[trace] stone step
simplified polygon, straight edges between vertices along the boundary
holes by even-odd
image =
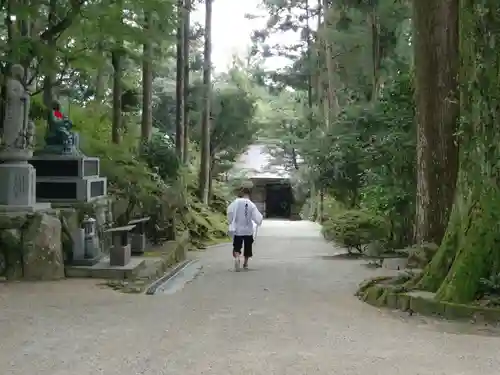
[[[77,266],[69,265],[65,267],[66,277],[73,278],[85,278],[108,279],[118,279],[116,280],[134,279],[137,275],[145,263],[145,259],[141,257],[132,257],[129,263],[124,266],[111,266],[110,263],[109,257],[104,257],[97,264],[90,266]]]

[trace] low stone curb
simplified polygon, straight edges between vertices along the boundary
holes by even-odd
[[[500,308],[484,307],[484,306],[461,304],[435,300],[435,293],[420,291],[405,291],[403,286],[393,285],[380,285],[379,283],[391,278],[383,277],[363,282],[356,294],[362,301],[376,307],[382,307],[415,313],[425,316],[438,317],[450,320],[467,320],[476,322],[479,321],[486,323],[500,323]]]
[[[116,290],[125,293],[143,294],[148,285],[149,285],[174,269],[186,259],[186,251],[188,236],[186,231],[180,236],[178,241],[174,242],[174,247],[157,257],[144,257],[144,266],[140,268],[134,278],[126,280],[109,280],[106,284]]]
[[[190,265],[195,262],[197,261],[195,260],[185,260],[172,269],[166,273],[161,277],[152,283],[146,290],[145,294],[150,295],[154,295],[159,287],[166,282],[177,275],[177,274]]]
[[[224,246],[230,245],[232,244],[231,241],[226,241],[228,242],[223,242],[216,244],[207,246],[207,247],[202,250],[209,250]]]

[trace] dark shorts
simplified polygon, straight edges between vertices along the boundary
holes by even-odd
[[[248,235],[250,236],[234,236],[233,241],[233,252],[240,253],[243,247],[243,256],[249,258],[253,256],[252,247],[254,240],[253,235]]]

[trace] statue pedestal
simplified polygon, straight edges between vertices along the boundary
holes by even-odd
[[[99,176],[100,170],[100,159],[83,155],[70,155],[40,154],[33,157],[30,162],[36,169],[37,200],[41,202],[66,203],[89,202],[107,196],[107,178]]]
[[[36,211],[50,209],[50,204],[46,203],[37,203],[36,198],[36,172],[34,167],[26,162],[7,162],[0,165],[0,211],[3,212],[34,212]]]
[[[4,147],[4,149],[0,151],[0,160],[7,163],[11,162],[16,163],[23,163],[32,158],[33,154],[33,151],[25,149],[11,148]]]

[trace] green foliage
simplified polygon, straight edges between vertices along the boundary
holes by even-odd
[[[500,273],[492,275],[488,278],[481,278],[480,280],[479,295],[493,296],[497,295],[496,296],[500,295]]]
[[[301,176],[296,188],[304,199],[303,214],[311,218],[316,217],[319,207],[317,194],[320,190],[344,206],[353,209],[360,209],[388,219],[389,227],[384,242],[391,248],[401,248],[411,244],[414,221],[416,185],[416,137],[412,78],[409,72],[412,55],[410,39],[410,7],[408,3],[382,0],[376,2],[344,0],[330,3],[328,11],[302,0],[282,1],[265,0],[264,4],[270,14],[267,29],[254,35],[254,53],[264,55],[276,55],[289,57],[291,65],[277,72],[258,71],[260,81],[266,82],[279,107],[270,118],[271,128],[267,133],[280,141],[275,153],[291,167],[298,169]],[[284,30],[301,31],[301,41],[294,46],[267,46],[273,33]],[[318,28],[313,27],[313,18],[321,14]],[[332,103],[331,93],[338,105]]]
[[[182,225],[189,230],[191,243],[197,247],[201,247],[205,243],[209,242],[217,238],[221,238],[227,236],[227,223],[225,215],[223,213],[211,210],[202,204],[196,199],[193,197],[189,203],[187,211],[183,214]]]
[[[348,210],[329,216],[323,226],[322,232],[326,240],[334,241],[339,244],[346,247],[350,253],[353,249],[362,252],[364,246],[378,240],[383,239],[386,229],[384,220],[370,213],[359,210]]]
[[[9,0],[0,5],[3,15],[15,14],[14,25],[9,24],[9,16],[0,28],[4,64],[0,64],[2,77],[9,73],[10,63],[21,63],[31,73],[26,86],[32,85],[31,118],[36,121],[38,147],[43,147],[45,104],[53,95],[61,100],[65,114],[71,118],[75,129],[79,134],[83,153],[101,158],[101,174],[108,178],[108,192],[113,203],[114,216],[116,223],[123,223],[136,215],[153,217],[153,230],[160,231],[174,224],[190,231],[192,239],[198,244],[226,234],[225,213],[229,193],[217,181],[231,166],[235,159],[257,136],[262,122],[256,119],[257,102],[262,100],[255,88],[247,65],[237,61],[229,72],[215,76],[215,89],[212,96],[211,129],[211,206],[203,206],[195,196],[199,161],[195,152],[190,153],[189,165],[180,165],[171,139],[174,139],[176,70],[174,34],[179,22],[178,2],[170,0],[117,1],[69,1],[44,3],[34,0],[25,5],[14,4]],[[194,25],[189,36],[189,87],[189,148],[196,152],[201,112],[201,66],[203,47],[199,25]],[[147,113],[146,107],[153,107],[153,123],[157,130],[148,144],[139,145],[140,109]],[[150,82],[143,78],[143,61],[152,63],[152,101],[144,104],[140,99],[149,97]],[[117,126],[120,145],[111,142],[111,122]],[[5,98],[5,91],[0,84],[1,93]],[[194,9],[200,2],[193,2]],[[0,99],[0,115],[3,110]]]
[[[175,145],[170,137],[160,132],[156,131],[153,136],[150,142],[144,145],[141,149],[142,158],[146,161],[149,167],[157,172],[161,178],[167,181],[171,181],[177,178],[180,166],[180,164],[175,151]]]
[[[390,247],[401,248],[411,243],[416,189],[416,134],[414,116],[412,79],[410,75],[401,73],[392,82],[388,83],[378,102],[353,105],[345,108],[326,132],[321,130],[315,132],[299,151],[315,169],[317,177],[317,187],[322,188],[337,201],[350,208],[361,208],[388,219],[389,229],[387,241]]]
[[[395,77],[395,81],[383,92],[380,100],[374,108],[376,120],[370,128],[370,142],[364,150],[365,153],[363,167],[365,174],[363,185],[360,191],[360,206],[388,218],[391,227],[389,241],[394,248],[401,248],[411,243],[415,212],[416,180],[416,136],[415,111],[413,101],[413,90],[412,77],[408,74],[401,74]]]
[[[262,124],[257,116],[257,103],[261,99],[249,77],[247,67],[235,65],[229,72],[216,76],[211,103],[211,123],[210,146],[212,176],[216,176],[229,170],[238,155],[242,153],[246,147],[254,141],[260,129]],[[169,71],[166,76],[155,80],[157,99],[154,108],[154,114],[155,124],[161,131],[175,137],[175,76],[173,71]],[[189,134],[191,139],[198,145],[201,139],[201,131],[200,126],[203,103],[203,87],[201,81],[197,80],[192,84],[189,101],[191,105],[189,114],[190,124]]]
[[[178,229],[189,230],[192,244],[197,247],[206,242],[225,235],[226,229],[225,209],[228,196],[216,183],[213,194],[213,207],[207,207],[201,204],[195,195],[197,180],[197,169],[192,167],[181,168],[175,154],[175,147],[168,137],[156,131],[150,143],[142,146],[139,154],[137,138],[131,132],[123,140],[122,144],[116,145],[110,142],[111,120],[106,107],[99,105],[92,105],[86,108],[71,106],[70,115],[76,130],[81,134],[82,150],[85,154],[99,157],[101,161],[101,174],[108,178],[108,193],[113,201],[114,220],[118,224],[123,224],[135,216],[151,216],[155,225],[147,233],[154,238],[159,237],[158,231],[164,231],[175,222]],[[39,140],[43,138],[45,124],[41,119],[38,123]],[[133,123],[129,123],[129,127],[133,127]]]
[[[408,64],[411,60],[411,45],[409,41],[408,22],[410,15],[410,7],[408,2],[388,0],[370,1],[345,0],[330,2],[327,15],[314,3],[303,0],[286,1],[264,0],[263,3],[269,12],[269,16],[266,29],[255,31],[253,38],[254,43],[253,52],[265,56],[282,56],[290,59],[290,66],[278,71],[264,72],[265,76],[273,81],[273,88],[282,89],[287,86],[305,92],[308,85],[306,77],[312,75],[313,81],[326,72],[326,56],[321,45],[327,40],[331,49],[331,58],[336,67],[330,78],[336,84],[336,95],[341,106],[357,101],[370,100],[374,91],[374,68],[379,79],[384,81],[399,69],[400,64]],[[273,45],[269,44],[273,34],[291,30],[299,31],[302,39],[293,45]],[[322,13],[322,21],[318,31],[314,24],[318,13]],[[372,16],[375,16],[377,35],[373,35]],[[376,36],[378,50],[374,57],[373,40]],[[306,6],[309,6],[309,31],[307,25]],[[307,36],[309,36],[313,47],[308,51]],[[326,16],[328,26],[325,30],[323,23]],[[314,93],[315,101],[319,101],[318,94]]]

